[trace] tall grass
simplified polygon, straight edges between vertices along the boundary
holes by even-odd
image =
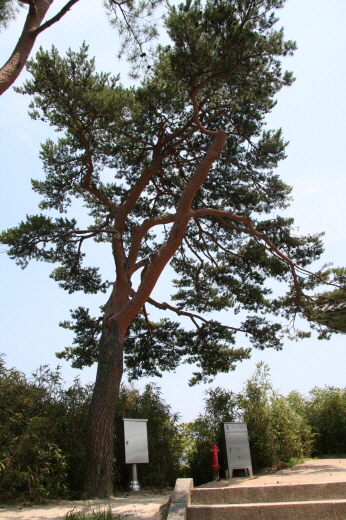
[[[63,518],[63,520],[125,520],[126,516],[119,514],[113,513],[110,507],[106,509],[97,508],[99,509],[93,509],[88,512],[81,512],[73,510],[69,511]]]

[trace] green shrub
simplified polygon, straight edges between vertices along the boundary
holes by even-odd
[[[68,498],[79,498],[83,495],[85,458],[85,425],[92,389],[91,385],[81,386],[79,379],[75,380],[72,386],[65,388],[59,369],[53,371],[47,366],[41,366],[28,381],[25,375],[14,369],[6,369],[2,358],[0,357],[0,456],[0,494],[3,500],[45,500],[59,497]],[[178,417],[162,399],[160,389],[154,385],[147,385],[142,393],[131,386],[122,386],[117,411],[117,420],[123,417],[148,419],[149,463],[139,467],[141,485],[158,487],[173,486],[178,475],[182,448],[181,435],[178,425]],[[119,445],[120,439],[116,436],[114,466],[114,487],[122,487],[128,479],[126,469],[119,456],[119,450],[124,451],[124,446]]]
[[[313,443],[314,437],[309,424],[305,415],[299,415],[290,403],[289,398],[274,393],[271,400],[272,426],[274,432],[277,464],[284,463],[288,465],[292,459],[301,459],[310,457],[313,449]]]
[[[314,455],[346,454],[346,388],[342,389],[328,386],[324,388],[314,388],[310,393],[310,398],[307,403],[306,412],[307,418],[316,437],[314,448]]]
[[[240,414],[237,395],[230,391],[216,387],[218,388],[206,390],[205,409],[204,414],[200,414],[195,421],[181,425],[184,442],[181,464],[181,476],[188,477],[193,477],[195,486],[212,480],[213,475],[211,464],[211,447],[214,442],[220,447],[222,443],[222,433],[220,427],[220,423],[228,421],[230,422],[240,419]],[[223,468],[226,465],[221,452],[220,455],[220,463]]]
[[[196,486],[212,480],[211,457],[211,447],[214,442],[217,442],[217,429],[211,428],[203,416],[201,414],[195,421],[181,425],[182,430],[182,434],[184,438],[184,449],[181,468],[181,476],[186,477],[192,477]]]
[[[34,382],[28,382],[23,374],[13,369],[7,370],[2,361],[0,371],[0,494],[4,500],[20,498],[28,498],[32,500],[40,500],[49,497],[53,498],[62,494],[66,491],[67,460],[58,444],[56,435],[58,427],[52,413],[54,406],[54,401],[47,388]]]
[[[273,390],[269,377],[269,369],[267,365],[259,363],[253,376],[247,382],[244,390],[239,399],[239,403],[243,413],[243,420],[247,422],[253,467],[255,471],[268,467],[280,467],[284,464],[288,464],[291,458],[299,458],[310,457],[313,449],[313,435],[305,413],[303,413],[302,402],[300,402],[301,408],[298,408],[298,394],[292,394],[288,397],[284,397]]]
[[[305,413],[305,404],[298,394],[291,393],[287,398],[273,391],[269,378],[269,370],[266,364],[259,363],[253,376],[246,382],[244,390],[238,394],[219,388],[207,391],[204,414],[200,414],[194,422],[182,425],[184,440],[184,451],[183,462],[184,476],[193,477],[195,486],[212,480],[211,455],[211,446],[215,441],[221,448],[223,444],[223,434],[219,423],[243,421],[247,423],[252,463],[254,472],[266,467],[281,467],[283,463],[289,465],[294,458],[299,459],[310,456],[313,448],[313,435]],[[221,468],[227,469],[227,462],[225,454],[221,452],[219,458]]]
[[[177,477],[193,477],[196,486],[212,480],[211,446],[214,442],[222,447],[221,422],[247,421],[253,469],[257,471],[265,467],[281,467],[311,456],[346,453],[346,390],[332,387],[314,388],[307,399],[295,391],[285,397],[274,391],[271,384],[267,365],[260,363],[242,391],[237,394],[219,387],[206,391],[205,408],[195,421],[178,425],[179,417],[162,398],[160,388],[149,383],[142,392],[129,385],[122,385],[116,415],[116,426],[125,418],[148,418],[149,464],[139,465],[139,479],[143,486],[162,487],[173,486]],[[15,369],[6,369],[0,355],[0,494],[3,500],[45,500],[59,497],[78,498],[82,496],[85,461],[85,423],[93,385],[82,386],[77,378],[71,387],[65,388],[58,367],[54,372],[47,366],[40,367],[30,379]],[[123,460],[124,448],[121,436],[115,435],[114,488],[123,487],[130,478]],[[225,454],[220,452],[220,468],[227,469]]]
[[[268,378],[269,374],[269,370],[267,366],[262,364],[258,364],[255,373],[246,383],[243,393],[239,395],[239,403],[242,410],[242,420],[247,423],[253,469],[256,471],[264,467],[273,466],[277,463],[277,441],[273,426],[271,405],[272,387]]]

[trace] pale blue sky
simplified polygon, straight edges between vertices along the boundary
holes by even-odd
[[[346,103],[345,91],[346,71],[346,36],[344,28],[346,17],[346,3],[342,0],[289,0],[280,14],[280,25],[284,26],[286,38],[297,40],[298,50],[294,57],[286,60],[285,68],[293,71],[297,79],[293,86],[280,93],[277,106],[268,120],[269,128],[282,127],[286,139],[290,141],[287,158],[277,170],[286,183],[293,185],[294,201],[287,213],[294,217],[301,233],[325,232],[326,253],[318,265],[331,261],[336,265],[345,265],[346,239],[345,219],[346,179],[345,137]],[[69,318],[69,310],[81,305],[95,309],[104,302],[104,296],[92,297],[81,294],[68,295],[48,278],[51,266],[33,262],[23,272],[5,254],[0,254],[1,279],[0,352],[6,353],[7,366],[14,366],[28,374],[41,364],[63,365],[62,374],[69,382],[79,373],[84,382],[94,380],[95,368],[77,371],[55,358],[54,353],[70,343],[70,334],[57,326],[58,322]],[[32,121],[27,115],[28,98],[14,93],[11,89],[0,98],[0,120],[1,188],[0,192],[1,230],[15,225],[28,214],[36,213],[38,198],[30,189],[30,178],[40,178],[43,174],[38,156],[39,146],[53,131],[46,125]],[[345,336],[337,335],[329,342],[312,339],[286,343],[283,351],[254,351],[252,359],[239,365],[234,373],[218,376],[213,384],[237,391],[243,387],[245,381],[253,372],[257,361],[262,360],[270,365],[274,387],[285,394],[294,389],[306,393],[315,386],[346,386]],[[122,73],[122,81],[126,81],[125,66],[117,61],[117,35],[109,26],[100,0],[81,0],[63,20],[40,36],[36,45],[48,48],[53,44],[63,53],[69,46],[76,50],[84,39],[90,44],[90,53],[95,56],[100,70]],[[175,373],[156,380],[163,390],[163,396],[176,412],[180,412],[183,420],[191,420],[202,410],[204,385],[190,389],[186,384],[192,367],[184,366]],[[6,61],[19,34],[21,24],[19,20],[0,34],[0,62]],[[163,283],[154,290],[160,299],[168,299],[169,291],[165,292],[169,282],[166,277]],[[57,0],[55,10],[65,3]],[[106,271],[112,267],[103,260]],[[22,74],[17,85],[25,78]],[[95,252],[98,262],[101,255]],[[145,378],[140,385],[149,381]]]

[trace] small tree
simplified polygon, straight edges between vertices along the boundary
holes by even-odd
[[[271,398],[272,386],[269,377],[269,367],[262,363],[257,365],[255,373],[246,383],[244,390],[241,395],[240,402],[240,406],[243,411],[243,420],[247,423],[249,432],[249,438],[251,446],[251,455],[255,471],[264,467],[273,467],[277,462],[277,441],[272,422],[272,416],[270,402]]]
[[[1,242],[9,246],[8,254],[24,268],[31,259],[61,264],[50,274],[66,291],[110,292],[101,317],[91,317],[88,310],[80,307],[72,313],[73,320],[62,324],[76,333],[75,346],[61,354],[78,367],[98,361],[98,369],[88,422],[86,489],[91,496],[111,494],[114,415],[123,371],[124,356],[131,377],[174,369],[181,362],[197,364],[198,370],[191,379],[192,384],[234,369],[236,362],[251,356],[249,346],[234,346],[236,333],[243,332],[256,348],[281,348],[282,324],[274,317],[280,314],[293,319],[305,306],[304,286],[312,280],[305,267],[323,252],[319,236],[294,236],[292,219],[272,215],[288,205],[290,190],[273,171],[286,154],[281,131],[264,130],[265,116],[275,107],[275,94],[293,81],[292,74],[282,71],[281,58],[293,53],[296,44],[284,40],[283,30],[275,30],[276,10],[283,6],[284,0],[189,1],[169,8],[164,22],[172,44],[158,47],[146,60],[141,85],[126,89],[108,74],[96,72],[94,60],[88,60],[86,45],[62,59],[55,48],[50,52],[41,51],[27,66],[33,77],[19,91],[33,96],[31,116],[45,120],[65,135],[56,141],[48,140],[40,151],[47,179],[33,182],[33,189],[43,197],[40,209],[71,213],[54,219],[43,213],[29,217],[17,227],[2,233]],[[106,243],[114,262],[114,279],[103,281],[97,266],[83,267],[84,245],[87,240]],[[153,299],[151,293],[168,263],[176,272],[174,304]],[[147,306],[190,320],[191,330],[167,317],[154,324],[148,317]],[[242,310],[250,313],[245,319],[221,324],[208,313],[233,308],[235,314]],[[71,204],[73,198],[81,198],[92,220],[89,226],[79,227]],[[266,281],[273,279],[289,284],[287,296],[274,297]],[[144,57],[138,56],[138,71]]]
[[[252,460],[255,471],[267,467],[279,467],[282,463],[287,464],[293,459],[311,456],[313,446],[313,437],[310,426],[306,417],[304,405],[300,402],[297,394],[293,393],[286,397],[273,390],[269,375],[269,366],[263,363],[258,363],[254,374],[246,383],[244,390],[239,396],[239,405],[242,411],[242,416],[248,427]]]

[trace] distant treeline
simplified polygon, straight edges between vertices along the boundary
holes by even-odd
[[[315,388],[305,397],[294,391],[286,397],[276,392],[271,386],[268,366],[259,364],[254,375],[246,382],[242,392],[237,393],[217,387],[206,392],[205,409],[193,422],[180,424],[178,416],[162,398],[160,388],[148,383],[142,393],[132,386],[123,385],[117,411],[117,424],[123,417],[148,418],[149,464],[139,466],[139,479],[144,487],[162,488],[173,485],[177,477],[193,477],[196,486],[212,479],[211,458],[211,443],[222,444],[220,423],[230,421],[246,421],[248,426],[252,461],[255,472],[265,467],[278,468],[290,465],[306,457],[346,453],[346,389],[330,387]],[[57,498],[83,498],[83,484],[85,453],[85,421],[93,385],[82,386],[77,378],[71,387],[65,387],[59,370],[52,370],[47,366],[40,367],[30,379],[15,369],[7,369],[0,357],[0,500],[41,500]],[[129,478],[121,456],[122,447],[116,437],[114,459],[114,489],[121,489]],[[221,452],[221,466],[226,467]]]

